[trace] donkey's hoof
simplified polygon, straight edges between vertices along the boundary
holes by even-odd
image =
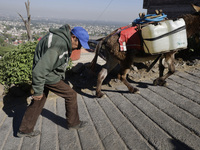
[[[132,93],[136,94],[140,94],[140,93],[139,89],[135,88],[134,87],[134,92]]]
[[[97,98],[100,98],[105,97],[105,94],[101,92],[97,92],[99,93],[96,93]]]
[[[166,81],[165,82],[162,86],[168,87],[166,86],[168,85]]]
[[[133,88],[129,90],[131,93],[138,94],[140,93],[139,89],[135,88]]]
[[[159,79],[155,79],[153,82],[153,85],[158,86],[156,85],[163,86],[167,86],[167,84],[165,80],[164,81]]]
[[[157,86],[158,85],[158,81],[156,80],[154,80],[153,83],[154,86]]]
[[[165,81],[161,81],[159,84],[159,86],[166,86],[167,84],[167,82]]]

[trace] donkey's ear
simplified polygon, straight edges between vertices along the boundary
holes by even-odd
[[[193,4],[192,5],[193,9],[194,8],[196,12],[200,12],[200,7]]]

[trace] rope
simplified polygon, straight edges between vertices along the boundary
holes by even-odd
[[[152,14],[146,15],[142,18],[140,18],[140,17],[134,20],[133,23],[136,24],[142,24],[150,22],[158,22],[163,20],[168,16],[166,15],[163,13],[162,12],[162,16],[155,17],[158,16],[156,14]]]

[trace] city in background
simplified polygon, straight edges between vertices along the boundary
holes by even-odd
[[[100,37],[106,36],[107,35],[113,31],[121,26],[124,26],[129,24],[133,21],[129,21],[131,22],[126,24],[125,23],[111,22],[95,22],[97,23],[90,21],[79,21],[55,19],[39,18],[33,18],[35,19],[31,19],[31,33],[32,31],[33,40],[37,40],[45,35],[49,30],[49,28],[58,28],[67,23],[72,28],[76,26],[81,26],[87,30],[90,36],[90,39],[97,39]],[[17,45],[27,41],[27,32],[24,24],[20,17],[16,18],[17,17],[1,17],[0,15],[0,43],[1,45],[7,43],[14,45]]]

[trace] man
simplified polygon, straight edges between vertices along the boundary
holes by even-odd
[[[68,126],[68,129],[78,129],[84,127],[87,123],[79,120],[78,108],[77,103],[77,93],[67,84],[63,81],[65,78],[65,72],[69,58],[71,54],[72,50],[81,48],[82,45],[85,49],[89,49],[88,40],[89,40],[89,36],[86,30],[81,27],[74,27],[71,31],[69,25],[65,25],[58,29],[50,29],[48,34],[41,39],[36,48],[33,62],[32,79],[32,85],[34,92],[33,97],[32,95],[33,100],[32,104],[28,107],[25,113],[20,126],[18,133],[17,132],[18,137],[32,137],[40,135],[40,131],[35,131],[33,130],[39,116],[43,108],[49,92],[49,90],[57,95],[62,97],[65,99],[66,115],[67,123],[66,121],[66,126]]]

